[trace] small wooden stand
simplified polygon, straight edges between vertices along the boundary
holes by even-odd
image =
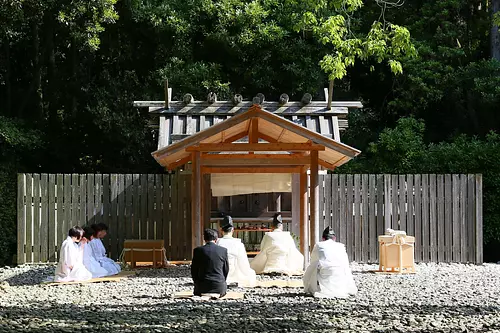
[[[415,238],[411,236],[390,236],[384,235],[378,237],[379,243],[379,253],[380,257],[379,272],[390,273],[415,273],[414,252],[414,248]]]
[[[167,264],[165,260],[166,255],[166,251],[164,247],[164,240],[125,240],[124,245],[122,256],[122,262],[126,263],[130,263],[131,267],[135,268],[138,262],[147,262],[147,263],[151,262],[154,268],[159,267],[165,267]]]

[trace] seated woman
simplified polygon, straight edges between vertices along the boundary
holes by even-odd
[[[61,245],[59,261],[55,271],[54,281],[57,282],[82,281],[90,280],[92,278],[92,274],[86,269],[83,263],[83,248],[81,248],[75,243],[79,242],[85,245],[86,241],[83,237],[83,228],[75,226],[69,230],[67,239]]]
[[[344,244],[337,242],[335,234],[328,226],[323,233],[323,241],[318,242],[314,247],[311,256],[311,262],[304,275],[303,279],[305,292],[321,298],[344,298],[357,293],[357,288],[355,284],[349,264],[348,258]]]
[[[93,240],[94,236],[94,231],[92,228],[87,226],[88,227],[84,227],[84,237],[87,243],[86,244],[82,244],[83,248],[83,263],[89,272],[91,272],[93,278],[98,278],[103,277],[109,275],[108,271],[98,263],[93,254],[93,250],[89,243]]]
[[[229,216],[225,216],[222,225],[223,237],[218,239],[216,244],[227,249],[228,253],[229,268],[229,272],[226,280],[227,284],[236,283],[241,286],[252,287],[256,286],[256,275],[255,271],[251,269],[249,263],[244,245],[239,238],[233,238],[233,234],[234,228],[232,222],[232,218]]]
[[[281,273],[291,275],[299,275],[303,273],[304,257],[297,249],[294,241],[289,232],[284,232],[283,227],[281,213],[275,213],[273,220],[273,224],[274,230],[271,232],[266,232],[261,242],[260,253],[254,258],[250,264],[251,268],[258,274],[265,273]]]
[[[94,224],[90,227],[94,230],[94,237],[89,243],[92,248],[93,253],[94,257],[99,264],[108,271],[108,275],[113,275],[118,274],[121,270],[120,265],[111,259],[106,256],[106,251],[101,239],[105,237],[108,229],[107,225],[103,223]]]

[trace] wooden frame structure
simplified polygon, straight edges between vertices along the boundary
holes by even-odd
[[[319,193],[318,172],[320,168],[332,170],[358,155],[360,151],[262,109],[259,104],[255,104],[247,110],[182,140],[151,153],[160,165],[169,170],[173,170],[191,162],[192,237],[191,242],[193,248],[202,244],[203,228],[208,227],[203,224],[205,214],[202,202],[208,198],[203,198],[203,175],[214,173],[291,173],[300,175],[300,193],[291,194],[300,197],[300,251],[308,258],[309,246],[319,241],[319,214],[317,202]],[[310,215],[307,211],[307,170],[310,172]],[[247,143],[234,143],[244,138],[248,138]]]

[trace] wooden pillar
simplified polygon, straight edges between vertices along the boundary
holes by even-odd
[[[300,174],[299,186],[300,188],[300,206],[299,210],[300,226],[300,252],[304,255],[306,267],[309,263],[309,224],[309,220],[307,210],[307,169],[305,167]]]
[[[191,205],[192,241],[192,249],[202,244],[202,237],[201,233],[202,223],[202,206],[201,202],[202,194],[202,185],[201,187],[202,180],[201,173],[200,152],[193,152],[192,155],[191,194],[192,198]]]
[[[319,191],[318,163],[318,151],[311,151],[310,178],[310,244],[311,250],[314,245],[319,241],[319,207],[318,203]]]
[[[294,173],[290,176],[292,176],[292,204],[291,208],[292,214],[292,218],[291,225],[289,229],[293,234],[300,236],[301,215],[300,206],[301,195],[300,180],[300,173]],[[280,196],[278,196],[276,202],[276,211],[281,211]]]

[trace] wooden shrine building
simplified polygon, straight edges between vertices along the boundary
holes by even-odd
[[[318,173],[332,170],[358,155],[360,151],[340,142],[340,132],[347,127],[348,108],[362,108],[361,102],[333,102],[327,98],[323,101],[312,101],[308,93],[301,102],[288,102],[287,96],[282,95],[279,102],[265,102],[263,96],[257,96],[251,101],[241,101],[241,96],[229,101],[218,102],[209,94],[208,101],[200,102],[193,101],[192,96],[185,95],[183,101],[174,102],[170,100],[171,91],[167,88],[165,101],[158,102],[138,101],[133,104],[138,107],[149,107],[149,111],[155,118],[158,128],[158,150],[152,153],[157,162],[168,170],[185,169],[188,164],[191,172],[191,225],[192,235],[191,244],[193,248],[203,243],[203,229],[210,226],[210,210],[204,202],[212,200],[212,196],[208,197],[210,182],[203,181],[210,174],[244,174],[257,177],[275,174],[292,174],[291,198],[293,203],[291,218],[296,221],[300,238],[300,249],[307,261],[310,247],[320,240],[319,220]]]

